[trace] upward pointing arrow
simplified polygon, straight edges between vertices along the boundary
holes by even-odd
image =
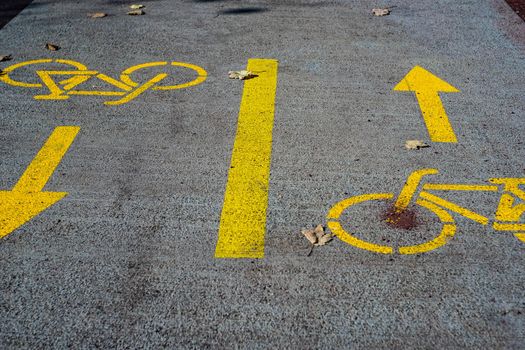
[[[56,128],[11,191],[0,191],[0,238],[9,234],[24,224],[28,221],[60,200],[68,194],[65,192],[42,192],[44,187],[70,146],[79,131],[80,127],[64,126]]]
[[[443,142],[456,143],[457,139],[449,120],[439,95],[439,92],[460,92],[456,88],[423,68],[419,66],[415,66],[394,88],[395,91],[410,91],[415,92],[421,111],[429,133],[432,142]]]

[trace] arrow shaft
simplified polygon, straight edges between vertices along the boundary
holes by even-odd
[[[22,192],[26,193],[35,192],[39,192],[42,190],[74,140],[80,129],[79,127],[67,126],[56,127],[36,156],[27,168],[22,176],[13,188],[13,192]]]
[[[416,96],[425,122],[432,142],[437,142],[456,143],[457,139],[444,108],[438,92],[432,91],[416,91]]]

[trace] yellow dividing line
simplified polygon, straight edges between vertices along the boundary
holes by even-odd
[[[272,132],[274,121],[274,109],[277,81],[278,61],[269,59],[249,59],[247,69],[259,76],[245,81],[238,121],[238,125],[232,155],[221,218],[215,254],[215,258],[264,258],[264,242],[266,227],[266,216],[268,201],[269,180],[272,144]]]
[[[15,186],[13,187],[12,192],[21,192],[25,193],[40,192],[44,187],[77,135],[81,127],[67,126],[58,126],[52,133],[46,142],[25,171]]]

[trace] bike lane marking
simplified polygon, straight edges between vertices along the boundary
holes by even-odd
[[[269,59],[248,59],[247,70],[254,72],[259,76],[244,81],[244,87],[238,119],[238,124],[233,149],[221,216],[215,255],[216,258],[263,258],[267,211],[274,114],[278,64],[277,60]]]
[[[123,96],[120,100],[103,102],[107,105],[113,106],[127,103],[139,96],[148,89],[162,91],[182,89],[200,84],[206,80],[207,72],[201,67],[189,63],[173,61],[173,62],[164,61],[144,63],[129,67],[122,72],[120,76],[121,81],[94,70],[88,70],[86,66],[78,62],[64,59],[37,59],[14,64],[4,69],[0,77],[0,81],[9,85],[26,88],[40,88],[47,87],[49,93],[33,95],[36,100],[64,100],[69,99],[71,95],[114,96]],[[142,69],[160,66],[180,67],[192,70],[197,74],[196,78],[187,82],[174,85],[159,86],[158,83],[169,75],[165,73],[157,74],[144,83],[140,84],[132,80],[131,74]],[[30,83],[17,81],[11,78],[10,74],[17,69],[25,66],[45,63],[56,63],[65,64],[76,68],[76,70],[34,70],[42,83]],[[72,90],[92,78],[96,78],[122,91],[109,90]],[[71,76],[65,80],[55,81],[53,76]]]
[[[456,88],[423,68],[419,66],[415,66],[393,89],[395,91],[411,91],[415,93],[418,103],[432,142],[457,143],[457,138],[451,125],[438,92],[460,92]]]
[[[76,137],[81,127],[71,126],[60,126],[55,128],[45,143],[32,161],[11,191],[0,191],[0,238],[9,234],[66,196],[69,193],[63,192],[43,192],[42,190]]]

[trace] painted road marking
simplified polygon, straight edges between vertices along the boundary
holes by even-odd
[[[459,92],[458,89],[419,66],[415,66],[394,88],[395,91],[410,91],[415,92],[418,102],[432,142],[456,143],[457,139],[439,95],[439,92]]]
[[[446,244],[455,235],[456,225],[452,212],[484,225],[490,223],[488,218],[428,192],[425,190],[440,191],[471,191],[498,192],[499,186],[490,185],[458,184],[423,184],[421,192],[416,196],[417,190],[425,176],[439,173],[437,169],[421,169],[413,172],[407,179],[394,204],[395,210],[398,214],[405,210],[414,199],[416,204],[434,213],[439,219],[443,226],[439,235],[424,243],[415,245],[398,247],[399,254],[418,254],[434,250]],[[520,222],[525,216],[525,204],[519,201],[525,201],[525,191],[519,187],[525,183],[525,178],[496,178],[488,180],[494,184],[501,185],[503,192],[494,216],[496,220],[493,224],[494,230],[512,232],[520,241],[525,242],[525,224]],[[383,254],[392,254],[394,251],[393,247],[375,244],[358,238],[352,233],[345,230],[339,220],[344,211],[348,208],[363,202],[380,200],[384,201],[394,199],[394,193],[368,193],[344,199],[332,206],[327,215],[328,225],[331,231],[343,241],[351,245],[361,249]],[[396,223],[395,216],[386,220],[392,223]]]
[[[272,145],[272,132],[274,121],[274,109],[277,81],[278,61],[270,59],[249,59],[247,69],[259,75],[252,79],[245,80],[243,94],[239,112],[238,123],[226,188],[215,254],[215,258],[264,258],[264,241],[266,229],[266,216],[268,201],[269,180]]]
[[[164,61],[139,64],[125,69],[120,76],[121,81],[94,70],[88,70],[86,66],[78,62],[59,59],[40,59],[18,63],[10,66],[3,70],[4,74],[0,76],[0,81],[13,86],[28,88],[40,88],[47,87],[49,94],[35,95],[34,98],[38,100],[64,100],[69,99],[71,95],[114,96],[123,96],[120,100],[103,102],[107,105],[119,105],[127,103],[136,98],[148,89],[166,91],[186,88],[197,85],[205,81],[207,77],[207,73],[203,68],[189,63]],[[167,76],[167,72],[158,74],[144,83],[140,84],[132,80],[131,75],[135,72],[144,69],[157,66],[174,67],[180,67],[192,70],[196,73],[196,78],[187,82],[174,85],[158,85]],[[42,83],[33,83],[14,80],[11,76],[15,70],[25,66],[51,63],[57,63],[71,66],[73,70],[34,70]],[[96,78],[116,88],[118,90],[72,90],[92,78]],[[65,79],[59,77],[67,77]]]
[[[60,200],[68,194],[65,192],[42,192],[42,190],[74,140],[80,129],[79,127],[71,126],[60,126],[55,129],[23,174],[11,191],[0,191],[0,237],[6,236]]]

